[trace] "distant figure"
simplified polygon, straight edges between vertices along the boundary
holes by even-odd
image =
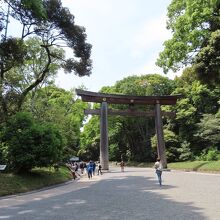
[[[74,163],[75,169],[76,173],[78,171],[78,167],[79,167],[77,162]]]
[[[93,163],[91,160],[87,165],[87,172],[89,180],[91,177],[92,179],[93,167]]]
[[[81,161],[79,166],[81,171],[81,174],[85,173],[84,172],[84,163],[85,162]]]
[[[163,170],[162,164],[159,157],[158,159],[157,157],[157,160],[154,165],[154,169],[155,168],[158,179],[159,184],[161,187],[162,183],[162,176],[161,178],[162,174],[162,170]]]
[[[93,163],[93,175],[95,175],[96,163],[95,162],[91,162]]]
[[[72,176],[74,180],[77,178],[75,171],[75,169],[72,165],[71,163],[66,163],[66,165],[70,171]]]
[[[102,167],[99,161],[98,164],[98,175],[101,174],[102,176]]]
[[[124,172],[124,168],[125,164],[123,160],[120,162],[121,172]]]

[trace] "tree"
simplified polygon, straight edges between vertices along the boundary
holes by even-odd
[[[43,167],[49,166],[61,160],[63,151],[62,149],[63,145],[63,139],[60,133],[57,128],[48,124],[40,124],[34,121],[30,113],[20,112],[13,116],[8,120],[7,125],[4,130],[2,139],[8,148],[8,162],[11,169],[15,172],[27,172],[31,170],[34,166]]]
[[[178,136],[173,132],[166,128],[164,130],[164,137],[166,149],[166,155],[168,162],[172,162],[179,161],[180,155],[180,143],[178,139]],[[152,147],[154,148],[155,152],[157,147],[156,135],[155,135],[151,138],[152,143]]]
[[[99,159],[99,155],[100,149],[99,151],[100,141],[100,136],[99,121],[97,116],[93,116],[89,121],[88,123],[84,125],[84,128],[82,134],[81,132],[80,144],[80,148],[78,154],[78,156],[84,160],[97,160]]]
[[[220,4],[219,0],[212,0],[208,1],[198,0],[172,0],[172,1],[168,8],[168,14],[167,28],[171,30],[173,34],[172,38],[164,42],[164,50],[160,53],[156,63],[158,66],[162,67],[165,73],[169,70],[177,71],[183,66],[187,65],[192,63],[195,56],[200,50],[202,48],[207,46],[209,40],[212,33],[220,29],[220,24],[219,20],[220,14]]]
[[[53,85],[48,86],[38,90],[33,94],[28,95],[23,107],[26,111],[30,111],[37,120],[41,123],[49,123],[58,128],[64,140],[63,145],[65,157],[69,157],[78,153],[79,144],[80,140],[80,130],[83,125],[84,118],[84,109],[88,108],[88,104],[77,99],[74,91],[66,91],[65,89],[59,88]]]
[[[91,45],[86,42],[85,28],[79,26],[74,23],[74,16],[70,13],[68,9],[63,7],[60,0],[28,0],[30,1],[24,0],[23,1],[17,0],[9,1],[6,0],[2,1],[4,6],[8,5],[10,9],[6,14],[4,10],[1,10],[0,15],[4,18],[8,16],[20,22],[22,29],[21,38],[8,37],[5,30],[9,24],[7,18],[4,25],[4,19],[1,23],[0,28],[2,35],[0,42],[0,102],[5,118],[9,115],[8,110],[6,95],[10,87],[6,79],[10,71],[15,72],[16,68],[20,68],[28,64],[24,62],[29,60],[29,65],[33,65],[35,61],[35,57],[30,52],[25,39],[35,36],[40,43],[41,54],[44,54],[44,62],[40,63],[43,65],[35,73],[34,71],[35,78],[24,87],[22,91],[13,91],[13,98],[18,99],[17,109],[20,110],[24,100],[28,93],[34,89],[44,81],[53,68],[54,60],[59,61],[59,67],[64,69],[68,73],[74,72],[76,74],[80,76],[91,75],[91,62],[90,57],[91,49]],[[57,53],[56,49],[61,47],[68,47],[72,49],[73,53],[72,58],[65,58],[62,53]],[[32,70],[30,70],[29,75],[33,74]]]
[[[51,57],[52,62],[50,66],[50,70],[44,78],[41,83],[40,83],[34,88],[28,92],[27,88],[38,80],[40,72],[41,72],[42,66],[46,65],[47,61],[47,55],[41,48],[41,43],[38,38],[30,38],[24,42],[24,46],[29,49],[26,54],[26,58],[21,66],[14,67],[7,71],[4,75],[4,80],[3,78],[4,86],[2,89],[2,103],[4,107],[1,110],[2,115],[7,115],[5,114],[11,115],[21,110],[22,105],[28,93],[32,93],[32,95],[39,89],[44,85],[51,84],[55,75],[60,67],[61,63],[59,59]],[[60,57],[64,56],[64,52],[62,49],[50,48],[54,55],[55,54],[59,55]]]
[[[200,123],[197,124],[199,129],[196,135],[200,137],[203,141],[203,144],[206,145],[206,148],[216,147],[219,151],[220,149],[220,117],[216,117],[215,115],[205,114],[204,114],[202,119]]]
[[[209,84],[213,86],[218,85],[220,84],[220,30],[217,30],[211,34],[210,38],[207,45],[201,49],[195,58],[194,64],[193,66],[194,70],[197,74],[199,79],[204,83],[205,83]]]
[[[209,88],[209,86],[205,85],[198,81],[193,73],[192,68],[188,68],[184,70],[184,71],[182,76],[175,79],[177,87],[174,91],[174,93],[181,94],[184,96],[179,100],[175,106],[168,107],[169,109],[176,112],[176,116],[175,119],[169,119],[167,127],[177,135],[181,146],[180,151],[181,153],[180,158],[185,160],[186,158],[191,159],[195,156],[199,155],[203,149],[209,147],[204,144],[204,140],[203,140],[197,135],[198,131],[197,123],[199,123],[202,118],[204,114],[216,114],[219,108],[218,99],[219,101],[220,91],[218,87],[214,88]]]
[[[155,151],[152,151],[151,142],[151,138],[155,133],[154,118],[141,117],[133,117],[109,116],[108,119],[109,141],[109,158],[113,160],[121,160],[121,154],[125,160],[144,161],[150,161],[154,160]],[[112,87],[103,87],[100,92],[118,94],[143,95],[167,95],[171,94],[175,87],[175,85],[172,80],[157,74],[148,74],[150,75],[136,76],[131,76],[119,81]],[[100,136],[99,123],[99,118],[93,117],[86,125],[82,134],[81,143],[82,152],[87,155],[90,152],[96,152],[96,155],[93,153],[96,157],[98,152],[99,155],[99,142]],[[133,108],[144,111],[153,110],[153,106],[137,106],[117,105],[109,104],[109,108],[116,109],[122,109]],[[93,107],[98,107],[99,105],[95,106]]]

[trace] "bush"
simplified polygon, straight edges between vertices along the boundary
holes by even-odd
[[[178,150],[180,154],[179,159],[180,161],[184,161],[193,160],[194,158],[193,154],[190,149],[190,143],[189,143],[185,141],[181,144],[181,148],[178,149]]]
[[[209,148],[207,152],[207,149],[204,149],[199,157],[195,158],[198,160],[205,161],[215,161],[219,159],[220,155],[219,151],[215,148],[210,148],[210,150]]]
[[[218,160],[219,156],[219,151],[215,148],[211,148],[213,149],[209,149],[207,155],[206,156],[206,160],[209,161],[213,161]]]
[[[31,114],[23,112],[18,113],[9,120],[6,126],[6,128],[3,134],[3,138],[5,142],[8,146],[8,159],[14,172],[25,172],[29,171],[36,166],[40,167],[45,166],[50,166],[55,163],[61,159],[62,151],[62,137],[57,129],[52,126],[46,124],[42,125],[35,122],[32,117]]]

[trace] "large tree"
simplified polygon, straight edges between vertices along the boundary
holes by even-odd
[[[194,71],[196,72],[198,77],[202,82],[210,84],[212,86],[216,86],[220,85],[220,29],[211,34],[210,38],[208,41],[207,45],[200,50],[195,59],[195,61],[193,67]]]
[[[39,89],[35,93],[31,93],[27,96],[27,100],[24,104],[24,110],[30,111],[37,120],[43,124],[46,122],[52,124],[57,128],[58,128],[64,139],[63,146],[65,156],[69,157],[72,155],[76,155],[78,151],[80,138],[80,129],[82,126],[84,119],[84,109],[88,107],[88,103],[83,102],[79,99],[77,99],[75,93],[72,91],[67,91],[52,85]]]
[[[63,7],[60,0],[2,0],[1,3],[0,14],[1,18],[0,27],[1,36],[0,43],[0,105],[2,110],[2,114],[5,118],[12,112],[8,112],[8,97],[9,93],[18,101],[14,111],[20,111],[23,102],[28,93],[39,86],[53,69],[53,65],[55,61],[67,72],[76,74],[80,76],[89,75],[91,74],[91,61],[90,59],[91,45],[86,42],[85,28],[75,24],[74,17],[67,8]],[[25,73],[36,77],[31,79],[22,90],[17,91],[13,90],[13,94],[11,92],[11,86],[9,81],[7,80],[11,74],[16,72],[17,69],[27,65],[27,59],[30,66],[35,64],[36,59],[38,63],[41,57],[35,57],[30,52],[30,48],[27,46],[26,39],[34,36],[40,43],[40,53],[44,54],[41,68],[35,69],[36,73],[31,69]],[[21,32],[19,37],[8,36],[7,30],[9,25],[13,23],[13,22],[8,23],[9,19],[13,20],[14,19],[21,24]],[[71,58],[65,58],[62,53],[58,53],[55,48],[60,48],[62,47],[67,47],[73,50],[73,54]]]
[[[164,50],[160,53],[157,61],[157,65],[163,68],[164,72],[168,72],[170,69],[174,71],[178,70],[185,65],[192,64],[193,60],[195,56],[200,50],[202,48],[207,46],[212,33],[220,29],[220,0],[210,0],[206,1],[202,0],[172,0],[172,1],[168,8],[168,15],[167,28],[172,31],[172,38],[164,42]]]

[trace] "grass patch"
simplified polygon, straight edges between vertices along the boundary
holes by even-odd
[[[67,181],[68,180],[72,179],[72,178],[69,171],[66,167],[61,167],[58,171],[54,171],[54,169],[41,168],[35,169],[30,173],[23,175],[18,175],[6,173],[0,173],[0,196],[10,195],[14,194],[27,192],[33,190],[39,189],[43,187],[49,186]]]
[[[194,161],[180,162],[170,163],[168,164],[168,168],[175,169],[190,171],[199,171],[216,172],[220,172],[220,160],[218,161]]]
[[[173,169],[188,171],[195,171],[214,172],[220,172],[220,160],[218,161],[192,161],[180,162],[168,163],[168,168]],[[141,162],[143,163],[132,161],[128,162],[125,162],[125,166],[142,167],[150,167],[150,168],[154,167],[154,163],[146,162]],[[111,164],[116,166],[116,162],[112,162]],[[119,167],[120,162],[118,162],[117,164]]]

